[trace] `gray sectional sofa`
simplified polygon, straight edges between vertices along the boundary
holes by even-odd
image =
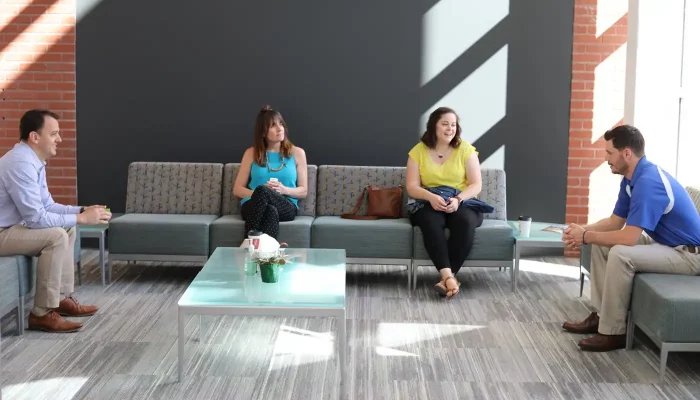
[[[239,246],[244,238],[244,222],[240,215],[239,199],[233,196],[233,184],[240,165],[236,163],[220,164],[150,162],[136,162],[129,165],[126,213],[110,222],[108,237],[110,271],[112,261],[121,260],[195,261],[204,263],[217,247]],[[345,248],[349,263],[395,264],[407,266],[409,289],[417,266],[429,264],[419,229],[412,227],[408,219],[406,207],[407,196],[404,189],[402,217],[398,219],[364,220],[341,219],[341,215],[352,211],[365,186],[391,187],[405,184],[405,167],[372,167],[364,166],[308,165],[308,197],[299,202],[300,209],[296,220],[280,223],[279,241],[287,242],[290,247],[311,248]],[[466,265],[511,267],[513,258],[513,232],[506,222],[506,200],[505,171],[485,168],[482,172],[483,188],[480,198],[494,206],[497,211],[487,216],[483,226],[478,229],[473,252]],[[364,204],[358,213],[365,214]]]
[[[627,349],[632,349],[634,341],[635,327],[639,328],[660,348],[660,363],[659,368],[660,380],[664,381],[665,371],[669,352],[700,351],[700,276],[691,276],[667,274],[645,273],[636,273],[634,280],[629,312],[628,316],[627,337]],[[581,270],[581,295],[583,290],[584,276],[590,275],[591,245],[582,247],[580,260]],[[700,189],[689,187],[686,189],[690,195],[700,214]]]
[[[210,242],[209,237],[211,225],[220,215],[221,209],[223,170],[223,164],[201,163],[180,163],[136,162],[129,165],[127,196],[125,214],[110,221],[108,234],[109,262],[109,280],[111,280],[112,262],[119,260],[205,262],[210,254]]]

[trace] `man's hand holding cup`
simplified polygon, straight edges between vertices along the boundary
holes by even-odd
[[[77,215],[77,220],[78,224],[83,225],[91,225],[104,224],[108,223],[112,216],[110,209],[105,206],[101,205],[92,205],[94,206],[85,207],[81,213]]]

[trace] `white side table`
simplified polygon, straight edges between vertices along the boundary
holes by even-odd
[[[108,229],[109,224],[100,224],[98,225],[79,225],[80,232],[81,238],[95,238],[99,239],[99,251],[100,265],[102,277],[102,285],[105,286],[106,284],[106,269],[105,240],[106,232]]]
[[[514,267],[512,273],[511,283],[513,292],[516,290],[519,271],[520,254],[523,248],[564,248],[565,244],[562,240],[562,233],[558,232],[544,231],[543,229],[551,225],[557,225],[559,224],[540,222],[531,222],[530,237],[524,237],[520,235],[518,221],[508,221],[509,225],[513,228],[515,242],[514,247]]]

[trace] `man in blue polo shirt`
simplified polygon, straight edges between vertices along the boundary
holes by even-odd
[[[644,272],[695,275],[700,274],[700,217],[687,192],[672,176],[645,158],[645,140],[638,129],[629,125],[622,125],[606,132],[606,160],[613,173],[623,175],[617,202],[611,216],[593,224],[581,226],[572,223],[564,233],[563,240],[569,248],[577,249],[583,244],[592,244],[591,255],[591,304],[599,313],[594,312],[582,322],[565,322],[562,328],[572,333],[596,335],[579,341],[579,347],[584,350],[595,351],[606,351],[623,348],[625,344],[626,319],[635,272]]]

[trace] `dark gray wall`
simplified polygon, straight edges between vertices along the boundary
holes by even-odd
[[[370,0],[318,2],[260,1],[252,2],[208,1],[103,0],[79,20],[77,27],[77,103],[79,203],[84,204],[109,204],[116,213],[124,210],[127,167],[131,161],[238,162],[245,148],[251,144],[254,119],[261,105],[270,104],[284,113],[292,141],[306,149],[309,164],[405,165],[408,150],[417,142],[420,115],[503,46],[508,43],[507,115],[474,143],[483,161],[505,143],[509,218],[526,213],[540,220],[563,221],[565,213],[573,12],[573,0],[510,0],[510,14],[428,85],[420,87],[422,18],[436,0]],[[96,0],[78,0],[79,11]]]

